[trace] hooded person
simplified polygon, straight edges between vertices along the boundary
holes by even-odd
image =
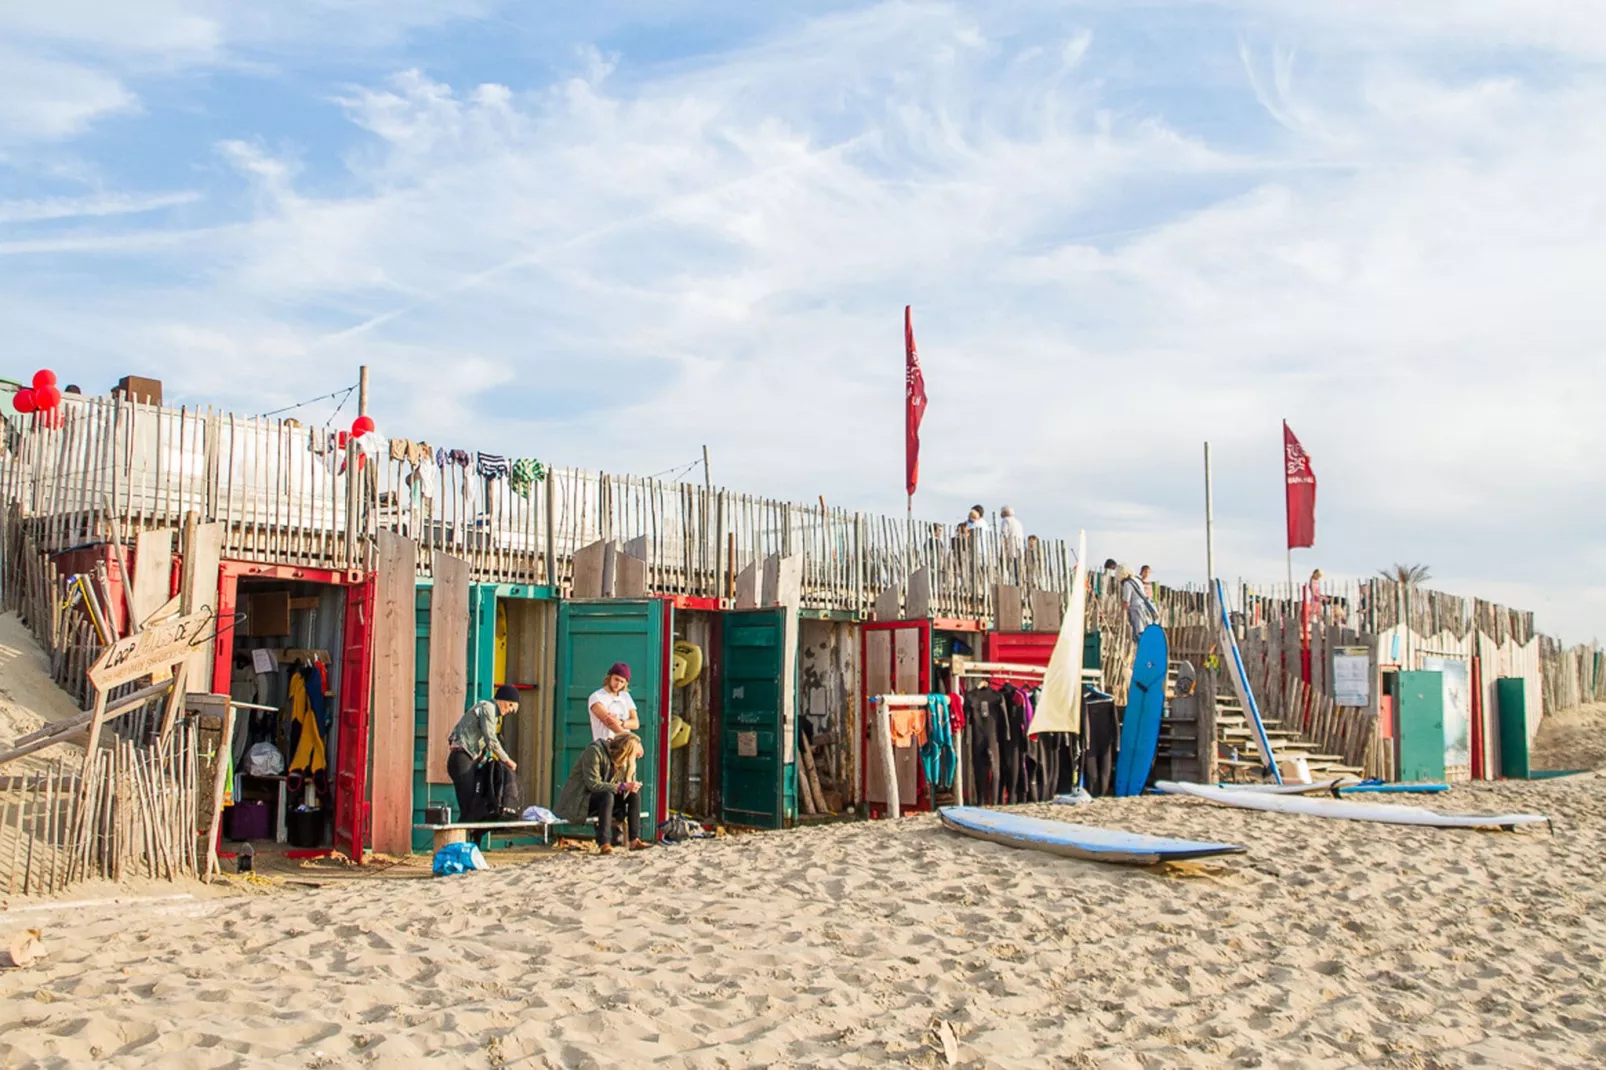
[[[632,778],[635,761],[645,753],[641,741],[633,733],[625,733],[595,740],[578,755],[559,794],[555,809],[559,817],[577,825],[591,818],[596,818],[596,841],[601,854],[612,853],[616,821],[624,821],[624,841],[633,852],[651,847],[640,837],[641,783]]]

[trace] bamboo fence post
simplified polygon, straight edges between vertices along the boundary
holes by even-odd
[[[890,708],[883,695],[875,699],[875,719],[877,740],[885,783],[885,791],[888,817],[901,817],[901,808],[890,724]]]

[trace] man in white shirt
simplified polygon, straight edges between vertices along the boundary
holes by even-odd
[[[1012,506],[1004,505],[1000,511],[1000,534],[1006,552],[1018,556],[1024,551],[1026,539],[1022,523],[1016,516]]]
[[[603,687],[592,693],[588,701],[593,736],[593,740],[605,740],[639,728],[640,723],[637,709],[628,691],[630,672],[628,664],[622,662],[613,664],[606,676]]]

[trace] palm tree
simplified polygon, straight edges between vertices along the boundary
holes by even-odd
[[[1430,569],[1426,564],[1418,564],[1408,565],[1396,563],[1389,569],[1379,569],[1379,575],[1409,588],[1417,587],[1431,578]]]

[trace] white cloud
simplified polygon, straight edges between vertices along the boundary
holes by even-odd
[[[912,302],[930,389],[922,510],[935,515],[1010,500],[1038,530],[1093,529],[1094,556],[1144,557],[1170,578],[1200,573],[1199,442],[1217,447],[1218,558],[1229,575],[1281,576],[1278,420],[1288,417],[1313,453],[1322,488],[1319,559],[1330,575],[1366,573],[1395,559],[1425,560],[1467,592],[1531,592],[1544,623],[1578,637],[1598,631],[1599,604],[1568,593],[1597,556],[1603,435],[1593,411],[1606,386],[1593,288],[1605,269],[1603,82],[1590,66],[1536,70],[1483,51],[1475,72],[1424,52],[1434,43],[1475,50],[1500,37],[1587,58],[1601,26],[1570,8],[1526,28],[1517,5],[1484,3],[1437,29],[1390,4],[1247,7],[1218,56],[1279,124],[1247,136],[1189,119],[1192,100],[1131,90],[1130,70],[1145,57],[1077,9],[1022,31],[946,5],[893,3],[820,19],[743,48],[662,69],[582,48],[569,75],[539,86],[447,82],[423,68],[329,87],[352,127],[341,176],[311,175],[293,146],[266,145],[246,126],[217,148],[251,192],[249,216],[153,258],[178,278],[106,301],[96,324],[50,324],[56,345],[164,373],[185,391],[255,411],[322,391],[371,362],[390,429],[617,470],[656,471],[712,445],[718,478],[749,490],[900,510],[901,305]],[[10,306],[29,325],[51,312],[33,293]]]

